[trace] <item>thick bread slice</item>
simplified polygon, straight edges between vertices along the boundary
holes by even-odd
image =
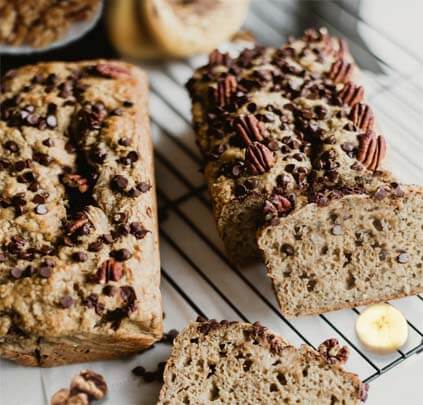
[[[384,301],[423,292],[423,189],[410,186],[404,188],[404,196],[399,198],[390,194],[379,200],[365,195],[351,195],[332,201],[328,206],[320,207],[315,204],[309,204],[288,216],[280,219],[279,225],[264,227],[258,234],[258,243],[264,257],[282,312],[288,316],[320,313],[334,310]]]
[[[304,345],[297,349],[259,324],[253,324],[223,321],[219,323],[214,320],[205,322],[193,322],[176,338],[171,356],[167,363],[164,375],[164,385],[160,394],[159,404],[274,404],[278,403],[325,404],[358,404],[367,397],[367,384],[362,384],[356,374],[346,372],[336,363],[341,357],[325,357],[318,352]],[[328,343],[338,348],[337,342],[332,339]]]

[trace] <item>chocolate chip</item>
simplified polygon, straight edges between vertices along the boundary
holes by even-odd
[[[85,252],[79,251],[77,252],[73,252],[72,255],[72,259],[77,262],[84,262],[88,260],[88,256]]]
[[[66,295],[60,299],[60,304],[62,308],[69,308],[73,305],[74,301],[72,297],[68,295]]]
[[[48,127],[52,128],[56,128],[57,126],[57,120],[55,116],[53,115],[47,115],[46,119],[46,123]]]
[[[37,194],[33,197],[32,202],[34,202],[36,204],[44,204],[46,200],[42,195],[38,194]]]
[[[280,141],[275,140],[271,140],[268,144],[268,146],[267,144],[268,148],[272,151],[276,151],[279,150],[280,146],[281,146],[279,142]]]
[[[4,148],[8,150],[12,153],[15,153],[19,151],[19,148],[16,142],[12,141],[7,141],[3,146]]]
[[[132,372],[133,374],[138,377],[143,377],[146,372],[146,370],[145,368],[141,366],[138,366],[134,368],[133,367]]]
[[[151,186],[151,184],[147,182],[139,182],[138,184],[137,182],[136,188],[143,193],[144,193],[150,190]]]
[[[137,152],[136,151],[132,151],[128,153],[127,158],[132,162],[136,162],[139,158],[139,156]]]
[[[248,191],[246,187],[245,186],[241,184],[237,184],[234,190],[235,196],[240,197],[244,196],[246,195]]]
[[[131,140],[132,139],[128,138],[123,137],[125,138],[120,138],[118,142],[120,144],[118,145],[124,146],[128,146],[131,144]]]
[[[342,227],[340,225],[336,225],[332,227],[331,232],[333,235],[338,236],[342,234]]]
[[[23,170],[28,167],[26,161],[17,161],[14,165],[14,166],[15,171],[19,171],[18,172]]]
[[[142,239],[149,231],[145,229],[143,225],[139,222],[132,222],[130,225],[130,233],[136,237],[138,239]]]
[[[403,264],[408,263],[409,261],[409,255],[407,253],[403,252],[397,256],[397,262]]]
[[[11,277],[15,279],[19,279],[21,278],[23,274],[23,270],[19,268],[15,267],[11,269],[10,273]]]
[[[5,254],[0,252],[0,263],[2,263],[6,261],[7,259],[5,255]]]
[[[353,143],[349,142],[344,142],[346,143],[341,144],[341,148],[346,152],[351,152],[353,151],[355,147]]]
[[[114,176],[111,182],[112,188],[113,188],[119,191],[124,191],[128,185],[128,181],[124,176],[120,175],[115,175],[117,176]]]
[[[128,249],[123,248],[121,249],[115,250],[110,253],[110,255],[119,261],[125,261],[129,259],[132,255]]]
[[[380,200],[384,199],[386,195],[386,189],[385,191],[384,187],[379,187],[375,193],[374,196],[375,199]]]
[[[111,297],[116,295],[118,291],[117,287],[109,285],[106,285],[103,289],[102,291],[104,295]]]
[[[288,256],[292,256],[294,253],[294,248],[289,244],[283,244],[281,247],[281,251],[287,255]]]
[[[39,275],[43,278],[49,278],[51,275],[52,271],[51,267],[43,265],[38,269],[38,271]]]
[[[128,215],[126,213],[122,212],[121,213],[117,213],[113,215],[113,222],[116,223],[125,223],[127,221],[128,217]]]
[[[36,206],[34,210],[36,214],[40,215],[44,215],[48,213],[48,210],[46,206],[42,204],[40,204]]]
[[[112,235],[110,234],[104,234],[103,236],[102,234],[102,238],[104,242],[104,243],[108,244],[112,244],[114,241],[114,239]]]
[[[46,139],[42,141],[42,144],[45,146],[50,147],[54,146],[54,141],[50,138],[46,138]]]
[[[125,100],[123,103],[123,106],[129,108],[127,107],[131,107],[135,104],[133,102]]]
[[[112,110],[110,114],[116,116],[121,116],[123,114],[123,110],[121,108],[117,108],[113,110]]]

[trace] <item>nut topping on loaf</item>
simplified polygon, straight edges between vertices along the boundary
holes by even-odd
[[[297,349],[277,335],[258,323],[250,324],[231,321],[210,321],[193,322],[180,333],[175,340],[171,356],[167,362],[164,374],[164,385],[160,393],[159,404],[187,403],[191,404],[204,403],[234,404],[247,403],[258,403],[269,404],[278,403],[331,404],[335,403],[358,404],[366,400],[368,385],[360,382],[357,375],[343,371],[341,364],[347,360],[347,348],[341,348],[336,339],[330,339],[322,344],[318,352],[305,345]]]
[[[121,62],[95,61],[76,63],[47,63],[26,67],[7,73],[2,79],[0,137],[0,355],[31,365],[50,365],[101,358],[111,358],[135,352],[150,345],[161,336],[158,248],[154,200],[151,141],[149,135],[146,101],[147,88],[145,75],[133,66]]]
[[[205,170],[219,232],[223,238],[229,254],[235,262],[247,261],[257,254],[255,235],[258,224],[262,223],[264,206],[266,219],[270,221],[268,201],[278,195],[290,201],[291,209],[277,210],[278,216],[284,216],[315,200],[317,194],[320,200],[329,201],[340,193],[344,195],[353,193],[372,194],[382,185],[393,181],[388,173],[380,170],[387,150],[383,135],[377,134],[372,111],[364,102],[364,89],[354,81],[357,71],[344,41],[329,36],[325,29],[307,31],[301,39],[290,40],[279,49],[258,47],[244,50],[238,57],[233,58],[216,50],[210,55],[209,64],[198,69],[187,85],[193,101],[193,120],[199,146],[206,159]]]

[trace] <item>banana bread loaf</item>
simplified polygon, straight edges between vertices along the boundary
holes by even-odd
[[[325,404],[358,404],[366,400],[368,385],[360,382],[358,376],[344,371],[341,366],[348,359],[348,348],[340,346],[336,339],[330,339],[322,343],[316,351],[304,345],[297,349],[258,323],[252,324],[213,320],[205,322],[193,322],[176,338],[171,356],[167,363],[164,374],[164,383],[160,395],[159,404],[274,404],[278,403]]]
[[[145,74],[131,65],[112,61],[91,61],[78,63],[44,63],[8,72],[1,81],[0,165],[0,355],[26,365],[51,366],[61,364],[117,357],[136,352],[152,344],[162,336],[162,315],[159,282],[160,275],[152,151],[147,108],[148,86]]]
[[[365,102],[363,88],[355,82],[358,71],[343,40],[329,36],[326,30],[307,30],[301,39],[291,39],[279,49],[257,48],[244,50],[236,59],[215,50],[210,56],[209,64],[197,70],[187,85],[193,100],[193,119],[199,145],[206,159],[205,174],[207,179],[218,230],[232,259],[241,264],[258,257],[257,238],[283,311],[288,315],[323,312],[328,310],[384,300],[423,291],[423,192],[421,188],[401,186],[390,173],[381,168],[386,152],[386,141],[378,132],[372,110]]]

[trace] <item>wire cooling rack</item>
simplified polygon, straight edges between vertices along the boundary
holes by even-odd
[[[295,345],[306,343],[316,348],[326,338],[335,337],[350,348],[351,354],[347,369],[358,374],[364,380],[370,382],[423,350],[423,296],[410,297],[392,302],[407,318],[410,332],[408,342],[401,350],[386,356],[375,355],[363,349],[355,335],[355,322],[362,308],[339,311],[312,317],[304,317],[288,320],[281,315],[263,265],[256,265],[241,269],[234,268],[226,257],[213,220],[203,176],[200,171],[202,160],[195,143],[191,125],[190,100],[183,86],[191,75],[194,68],[206,62],[207,58],[203,56],[187,60],[148,67],[151,87],[150,101],[160,213],[162,276],[162,292],[165,315],[165,329],[182,328],[198,315],[219,319],[233,319],[253,322],[257,320],[279,333]],[[403,181],[423,184],[423,101],[423,48],[418,35],[399,36],[408,28],[396,26],[394,31],[382,17],[398,13],[406,7],[406,1],[388,13],[378,12],[377,7],[386,7],[390,0],[295,1],[291,0],[252,0],[251,10],[244,27],[255,35],[259,43],[277,47],[287,40],[288,35],[299,35],[304,28],[311,26],[326,26],[332,34],[346,37],[353,55],[363,71],[362,78],[368,98],[376,112],[379,124],[389,143],[391,168]],[[130,369],[139,364],[153,370],[159,361],[165,361],[171,348],[157,345],[154,349],[128,359],[46,369],[28,369],[0,359],[0,405],[5,401],[14,405],[46,404],[54,392],[67,385],[71,378],[83,368],[88,368],[104,374],[110,388],[106,404],[155,404],[158,398],[159,384],[145,384],[131,376]],[[403,20],[412,26],[408,18]]]
[[[348,369],[357,373],[366,381],[371,381],[423,349],[423,299],[420,295],[392,302],[407,316],[411,336],[404,348],[388,356],[377,356],[365,351],[356,338],[353,325],[362,308],[340,311],[318,316],[287,320],[280,314],[263,266],[259,265],[241,269],[232,266],[226,257],[216,232],[202,175],[199,171],[202,161],[194,142],[194,135],[190,125],[190,102],[183,86],[192,73],[192,69],[206,62],[205,56],[183,62],[176,62],[152,68],[149,73],[152,91],[151,110],[156,151],[156,161],[161,218],[162,270],[164,280],[181,295],[185,302],[195,313],[213,318],[224,318],[252,321],[258,320],[297,344],[306,343],[315,347],[327,337],[334,336],[351,348],[351,354]],[[306,25],[327,26],[332,34],[344,36],[348,39],[352,53],[363,68],[363,79],[369,100],[376,110],[380,124],[390,143],[393,170],[405,181],[417,183],[422,181],[423,170],[419,157],[423,156],[423,137],[416,131],[421,129],[422,104],[417,101],[421,92],[423,56],[370,22],[360,17],[350,3],[305,1],[297,3],[288,0],[280,1],[254,1],[245,26],[261,43],[279,47],[290,34],[298,34]]]

